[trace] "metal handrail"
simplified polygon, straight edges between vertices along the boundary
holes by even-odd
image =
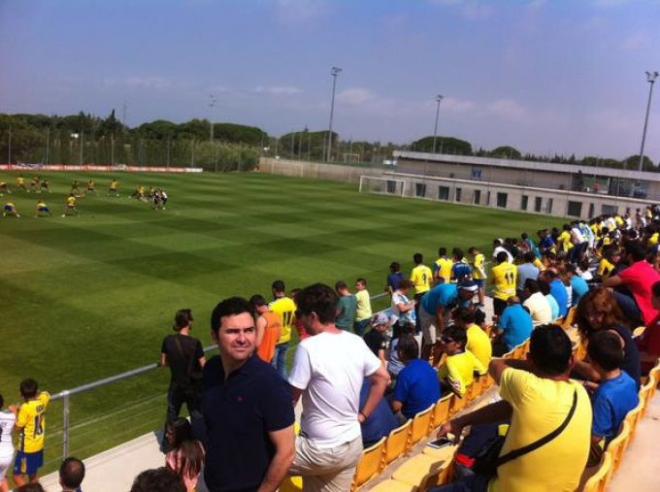
[[[69,388],[52,395],[51,401],[63,400],[63,425],[62,429],[63,435],[63,459],[68,457],[70,444],[69,436],[70,424],[70,398],[75,395],[91,391],[101,387],[109,385],[129,379],[152,371],[161,367],[160,362],[156,362],[134,369],[98,380],[70,389]],[[217,344],[213,344],[203,349],[205,354],[218,348]],[[388,294],[384,292],[370,297],[370,300],[376,300],[386,296]]]

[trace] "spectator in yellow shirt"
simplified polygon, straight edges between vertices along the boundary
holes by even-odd
[[[453,326],[446,329],[442,334],[441,339],[443,350],[447,356],[444,363],[439,367],[438,374],[441,384],[449,389],[462,398],[474,381],[474,374],[484,375],[487,369],[473,353],[466,349],[468,340],[466,330],[457,326]]]
[[[420,253],[414,253],[413,259],[416,266],[412,270],[410,279],[413,283],[415,288],[415,300],[419,300],[422,296],[424,294],[430,290],[431,286],[431,281],[433,277],[433,273],[429,267],[423,264],[423,255]]]

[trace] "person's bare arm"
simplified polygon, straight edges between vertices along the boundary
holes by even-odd
[[[527,361],[523,360],[497,358],[493,358],[489,365],[488,371],[491,377],[495,380],[497,384],[500,384],[501,376],[505,369],[510,368],[525,370],[531,372],[531,366]]]
[[[286,476],[295,456],[295,438],[293,425],[283,429],[267,433],[275,449],[275,453],[266,472],[264,479],[258,489],[258,492],[275,492],[279,487],[281,483]]]
[[[206,363],[206,359],[205,356],[203,356],[198,359],[198,362],[201,368],[203,368],[204,367]]]
[[[402,402],[395,400],[394,400],[391,405],[392,407],[393,413],[398,413],[402,410],[403,404]]]
[[[620,276],[616,275],[612,276],[611,276],[605,280],[604,279],[603,286],[606,287],[615,287],[619,286],[623,284],[623,281]]]
[[[444,331],[445,327],[445,308],[443,307],[438,307],[436,311],[436,315],[437,325],[438,330],[441,334]]]
[[[374,373],[370,376],[371,388],[367,399],[358,416],[358,419],[362,422],[371,415],[376,408],[383,396],[388,384],[389,384],[390,380],[389,374],[383,365]]]
[[[573,372],[579,376],[593,382],[600,382],[601,379],[597,371],[588,363],[584,361],[576,361],[573,367]]]
[[[463,428],[469,425],[477,425],[506,423],[510,421],[512,413],[512,406],[507,402],[501,399],[501,401],[488,405],[480,409],[451,420],[443,425],[438,432],[438,438],[444,437],[449,434],[453,434],[457,443],[461,435]]]
[[[259,316],[256,323],[256,347],[258,348],[261,344],[263,340],[265,333],[266,326],[267,322],[263,316]]]
[[[160,364],[160,366],[164,367],[168,366],[168,361],[167,354],[165,353],[161,353]]]

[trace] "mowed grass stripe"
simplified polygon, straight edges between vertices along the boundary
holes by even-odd
[[[59,215],[72,180],[79,179],[82,190],[89,176],[81,174],[54,174],[47,176],[55,193],[38,196],[23,193],[10,195],[24,218],[0,220],[0,242],[4,266],[0,271],[0,308],[4,314],[3,349],[0,353],[0,390],[9,401],[16,400],[18,383],[25,376],[37,377],[43,387],[56,391],[121,372],[157,359],[163,335],[169,334],[174,310],[190,306],[197,320],[194,331],[207,345],[210,341],[208,321],[211,309],[220,298],[236,294],[247,296],[257,292],[268,296],[273,279],[282,278],[289,288],[301,287],[317,280],[332,284],[340,278],[352,284],[359,275],[368,278],[372,295],[382,291],[389,262],[397,260],[409,271],[413,252],[423,252],[430,264],[439,246],[481,247],[487,253],[493,237],[513,235],[558,223],[557,219],[485,209],[357,193],[356,185],[256,174],[155,175],[120,175],[121,198],[105,197],[111,175],[94,175],[99,195],[80,199],[80,217],[32,219],[36,197],[44,197],[55,214]],[[73,421],[87,421],[150,394],[165,393],[168,375],[164,371],[73,399]],[[149,205],[125,198],[139,184],[165,186],[171,199],[166,211],[152,211]],[[106,423],[93,433],[96,452],[143,431]],[[144,413],[152,429],[158,426],[164,414],[163,406],[156,404]],[[60,406],[51,409],[51,425],[58,425]],[[16,175],[4,173],[0,178],[13,185]],[[75,439],[75,447],[85,446],[84,439]]]

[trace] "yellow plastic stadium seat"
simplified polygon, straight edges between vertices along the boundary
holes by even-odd
[[[370,492],[417,492],[418,488],[409,484],[390,479],[380,483],[374,487],[370,489]]]
[[[609,452],[604,453],[602,462],[597,472],[589,478],[584,487],[582,492],[604,492],[612,474],[613,468],[613,460]]]
[[[287,477],[284,481],[280,486],[279,491],[282,492],[298,492],[303,490],[303,481],[302,477],[298,476],[294,476],[292,477]]]
[[[513,358],[518,359],[523,359],[525,355],[526,351],[526,344],[522,344],[514,348],[513,353]]]
[[[450,394],[441,398],[436,404],[433,411],[431,425],[434,430],[445,424],[449,420],[449,416],[450,406],[452,399],[452,395]]]
[[[385,448],[383,468],[401,456],[403,456],[409,449],[409,435],[412,424],[412,420],[408,420],[407,422],[398,428],[391,431],[385,443]]]
[[[392,474],[392,479],[420,487],[429,474],[440,471],[444,467],[448,467],[450,460],[439,460],[425,454],[419,454],[407,460],[398,467]]]
[[[461,398],[454,394],[452,400],[450,407],[450,417],[452,417],[464,409],[467,404],[467,398]]]
[[[649,378],[648,382],[641,388],[640,387],[639,396],[642,407],[640,418],[645,418],[650,400],[650,395],[652,394],[655,383],[653,379]]]
[[[515,350],[515,348],[510,351],[502,355],[501,358],[507,359],[514,358]]]
[[[643,403],[640,397],[640,401],[638,404],[633,410],[629,411],[625,418],[625,421],[628,422],[630,429],[630,441],[632,442],[634,439],[637,425],[641,417],[642,407],[643,409]]]
[[[623,455],[624,454],[630,439],[630,427],[627,421],[625,420],[621,430],[619,433],[609,444],[606,451],[611,454],[612,458],[613,470],[616,471],[620,466]]]
[[[457,445],[445,446],[440,448],[436,448],[429,445],[425,446],[422,451],[422,454],[427,455],[431,457],[436,460],[445,461],[449,461],[453,460],[453,458],[459,446]]]
[[[416,414],[412,421],[410,440],[410,447],[414,446],[424,438],[428,436],[430,431],[431,422],[434,405],[431,405],[426,409]]]
[[[655,366],[652,368],[649,374],[649,379],[654,381],[655,383],[651,394],[649,397],[650,401],[654,398],[657,387],[660,382],[660,359],[659,359]]]
[[[646,329],[646,327],[644,326],[640,326],[634,329],[632,334],[633,338],[637,338],[643,335]]]
[[[386,439],[383,437],[382,439],[372,446],[364,450],[357,466],[353,481],[352,488],[353,492],[357,490],[364,484],[374,477],[380,472],[384,456],[385,443]]]

